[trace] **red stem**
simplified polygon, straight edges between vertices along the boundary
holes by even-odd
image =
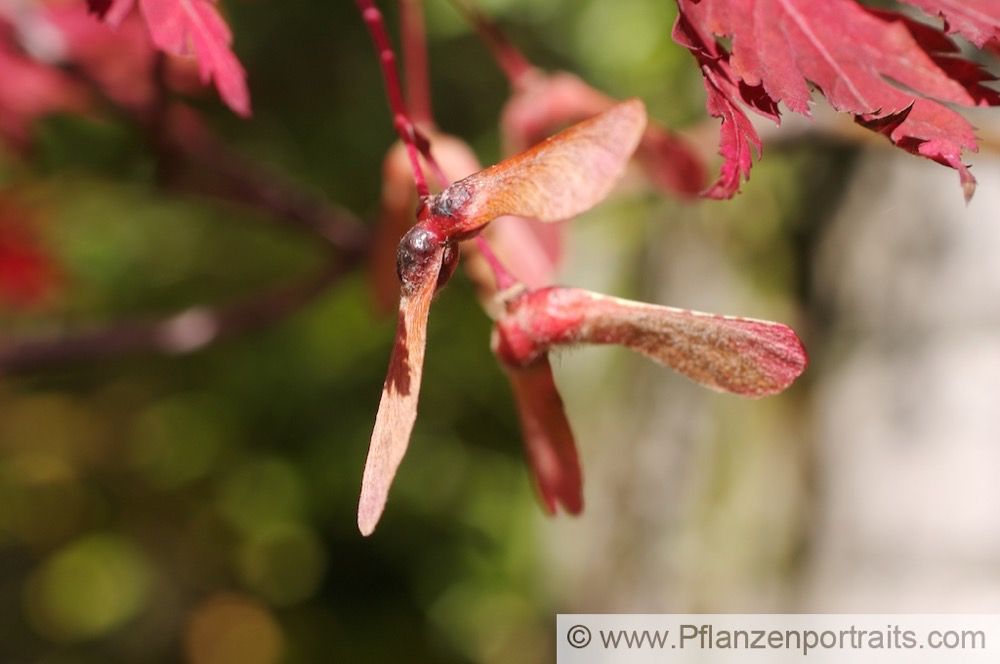
[[[447,187],[449,183],[438,163],[431,155],[429,142],[414,126],[412,117],[428,124],[432,123],[427,66],[425,33],[420,0],[400,0],[400,6],[407,91],[413,115],[409,113],[399,80],[395,54],[392,49],[381,13],[372,0],[355,0],[378,52],[397,132],[405,144],[414,174],[418,195],[422,197],[429,196],[429,190],[419,163],[419,154],[424,157],[442,187]],[[492,25],[483,17],[467,9],[467,14],[480,31],[513,85],[519,78],[533,68],[506,39],[496,26]],[[499,290],[504,290],[519,282],[505,267],[481,235],[476,238],[477,246],[491,268]]]
[[[492,54],[498,66],[504,74],[512,87],[518,87],[519,83],[535,68],[509,40],[498,25],[487,17],[480,11],[464,0],[452,0],[453,5],[475,29]]]
[[[428,125],[432,124],[433,113],[431,103],[429,80],[426,35],[421,0],[399,0],[400,21],[402,41],[402,48],[407,100],[412,120],[418,124]]]
[[[394,123],[397,133],[405,145],[413,172],[417,192],[420,197],[428,197],[430,192],[419,161],[419,153],[430,154],[426,139],[419,135],[409,116],[402,92],[396,64],[396,57],[387,34],[381,12],[375,5],[373,0],[355,0],[378,53]],[[422,141],[423,146],[418,149],[417,142]]]
[[[506,290],[517,284],[518,280],[514,275],[509,272],[492,249],[485,238],[480,234],[475,237],[476,246],[490,267],[495,279],[497,290],[502,291]]]

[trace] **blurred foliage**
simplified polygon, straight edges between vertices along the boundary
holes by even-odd
[[[512,398],[488,348],[490,326],[467,283],[458,278],[438,300],[431,320],[421,416],[385,516],[375,536],[362,540],[355,527],[356,494],[395,325],[373,315],[364,275],[354,274],[287,321],[185,357],[140,357],[73,364],[0,382],[0,661],[68,664],[189,661],[198,664],[293,662],[540,662],[552,659],[553,600],[544,589],[534,525],[539,511],[525,474]],[[145,141],[127,124],[61,115],[39,123],[34,154],[25,165],[0,154],[0,182],[47,212],[45,235],[66,270],[61,298],[32,313],[0,313],[6,332],[47,334],[125,317],[161,315],[190,305],[234,301],[309,272],[319,260],[315,244],[236,207],[161,191]],[[394,138],[375,54],[351,2],[229,0],[224,4],[253,92],[254,118],[246,123],[228,114],[211,96],[197,100],[227,141],[243,154],[369,218],[377,207],[382,157]],[[689,56],[670,41],[673,5],[659,0],[490,0],[482,2],[537,65],[574,71],[615,96],[642,95],[654,116],[676,127],[703,116],[703,91]],[[444,0],[427,0],[435,110],[439,126],[470,141],[484,163],[498,158],[497,116],[508,89],[485,49]],[[770,265],[762,279],[775,289],[787,288],[799,250],[782,209],[794,208],[805,154],[763,162],[743,203],[714,204],[700,215],[708,233],[726,234],[741,266]],[[615,210],[641,218],[677,211],[640,196]],[[642,252],[643,233],[635,232],[629,252]],[[392,3],[383,2],[391,29],[395,22]]]

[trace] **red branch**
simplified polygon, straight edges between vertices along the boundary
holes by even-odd
[[[195,306],[158,320],[115,322],[106,327],[90,331],[73,332],[53,338],[0,339],[0,370],[4,373],[23,373],[70,362],[89,361],[131,354],[154,352],[169,355],[184,355],[198,351],[220,339],[272,324],[293,313],[338,281],[361,256],[352,256],[340,264],[328,266],[297,284],[263,292],[246,302],[227,306]]]
[[[395,56],[384,23],[381,11],[376,7],[373,0],[355,0],[378,53],[396,131],[406,146],[413,173],[417,191],[420,197],[428,197],[430,192],[419,161],[420,152],[429,155],[426,139],[420,136],[411,120],[402,94]],[[424,146],[418,149],[418,142],[422,142]]]
[[[489,266],[493,274],[496,284],[497,291],[504,291],[520,282],[513,274],[509,272],[492,249],[482,234],[475,236],[475,245]]]
[[[534,68],[524,56],[510,41],[496,23],[492,21],[480,11],[464,0],[452,0],[452,4],[475,29],[493,56],[498,66],[504,74],[512,87],[517,87],[522,81]]]
[[[427,125],[432,123],[433,113],[431,103],[428,68],[426,34],[422,11],[421,0],[399,0],[399,4],[403,59],[406,88],[406,97],[413,122]]]
[[[433,124],[427,70],[425,34],[420,0],[400,0],[401,26],[408,97],[414,116],[410,115],[404,100],[396,66],[396,59],[387,35],[381,13],[371,0],[356,0],[379,54],[396,128],[407,149],[419,196],[429,196],[429,190],[419,164],[418,149],[433,172],[441,187],[451,184],[430,152],[429,142],[419,134],[412,121],[413,116],[428,124]],[[517,283],[516,278],[507,270],[482,236],[477,236],[476,244],[493,273],[498,289],[503,290]],[[530,66],[509,43],[503,49],[504,37],[498,30],[494,30],[499,50],[512,52],[521,64],[520,72],[530,70]],[[480,16],[480,22],[486,25],[487,21]]]

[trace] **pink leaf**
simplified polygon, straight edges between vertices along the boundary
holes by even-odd
[[[506,363],[517,366],[530,365],[554,347],[582,343],[623,345],[677,371],[710,388],[755,398],[775,394],[787,388],[806,368],[808,359],[800,340],[791,329],[779,323],[704,313],[629,301],[571,288],[549,288],[517,294],[508,304],[508,315],[498,322],[496,352]]]
[[[944,17],[947,33],[960,33],[981,48],[990,40],[1000,40],[1000,4],[994,0],[903,0],[903,1],[920,8],[930,15],[936,15]]]
[[[792,110],[807,114],[811,95],[807,81],[813,82],[837,110],[853,113],[895,112],[909,104],[901,104],[900,89],[886,79],[891,79],[923,94],[954,103],[971,105],[976,102],[961,83],[950,78],[916,40],[903,22],[887,20],[889,13],[871,14],[852,0],[828,0],[819,3],[812,0],[707,0],[703,4],[710,12],[719,34],[731,36],[733,41],[732,67],[735,73],[748,84],[762,83],[770,98],[785,102]]]
[[[505,152],[509,154],[521,152],[566,126],[597,115],[614,105],[614,101],[596,90],[575,75],[565,72],[547,73],[531,68],[516,80],[513,93],[502,109],[500,122]]]
[[[582,477],[573,435],[566,416],[562,400],[557,390],[547,357],[543,357],[526,367],[508,367],[507,373],[510,378],[517,406],[527,456],[540,495],[549,513],[554,514],[559,503],[571,514],[578,514],[583,510]]]
[[[86,73],[88,79],[99,85],[103,93],[119,104],[130,108],[139,109],[147,107],[156,97],[155,82],[151,75],[154,65],[155,53],[147,32],[137,15],[118,22],[114,30],[109,30],[107,26],[95,21],[76,3],[47,6],[46,18],[59,30],[64,41],[67,59]],[[106,16],[109,22],[118,5],[113,5]]]
[[[178,55],[188,55],[192,47],[197,58],[203,83],[213,78],[220,95],[227,105],[238,114],[245,117],[250,115],[250,102],[244,69],[230,48],[232,37],[231,31],[210,0],[142,0],[142,7],[154,44],[163,50]]]
[[[706,166],[683,136],[656,124],[649,124],[635,156],[653,184],[664,191],[671,192],[685,198],[692,198],[703,191],[707,179]]]
[[[520,154],[455,183],[429,200],[423,214],[434,229],[444,238],[459,239],[473,235],[495,218],[506,215],[531,217],[543,221],[560,221],[582,213],[607,196],[624,171],[630,156],[635,151],[646,125],[645,107],[639,99],[632,99],[620,103],[600,115],[575,125]]]
[[[250,116],[250,98],[244,69],[231,49],[232,33],[211,0],[141,0],[142,13],[154,45],[162,51],[179,56],[194,56],[197,61],[202,82],[206,84],[213,79],[223,101],[236,113],[245,117]],[[103,10],[104,21],[114,26],[119,25],[135,4],[135,0],[115,0],[91,5],[92,9]]]
[[[364,472],[358,512],[358,527],[365,537],[373,532],[385,507],[391,483],[405,454],[416,417],[426,339],[428,313],[442,265],[444,248],[438,247],[426,258],[428,262],[420,267],[419,280],[405,282],[399,305],[399,319],[396,337],[382,393]]]

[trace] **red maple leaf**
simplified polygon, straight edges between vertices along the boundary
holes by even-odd
[[[709,114],[722,120],[720,143],[720,153],[725,159],[720,177],[703,195],[712,198],[729,198],[737,192],[741,178],[748,179],[752,162],[751,145],[759,157],[762,149],[760,137],[738,105],[741,100],[763,115],[777,122],[779,118],[777,104],[767,95],[759,84],[753,86],[741,83],[732,71],[729,54],[717,43],[710,32],[692,21],[682,12],[678,16],[673,32],[673,39],[690,50],[698,62],[702,72],[707,95],[707,107]]]
[[[760,93],[773,103],[783,102],[792,110],[808,116],[813,87],[817,88],[837,110],[853,114],[864,126],[910,109],[886,134],[897,146],[958,169],[968,197],[975,182],[961,161],[962,149],[976,150],[973,128],[963,117],[940,102],[966,106],[1000,105],[1000,93],[981,84],[993,78],[976,65],[955,55],[957,48],[942,32],[893,13],[868,10],[852,0],[678,0],[680,12],[674,38],[692,51],[701,66],[709,93],[709,111],[723,119],[722,153],[726,160],[722,176],[709,193],[716,196],[730,196],[737,191],[740,177],[749,176],[750,145],[757,146],[759,140],[738,104],[743,102],[772,117],[773,107],[761,107]],[[731,39],[731,54],[715,41],[715,35]],[[980,25],[988,25],[989,17],[982,13]]]
[[[941,16],[944,20],[947,32],[961,34],[980,47],[984,47],[989,40],[1000,41],[1000,4],[994,0],[903,0],[903,1],[920,8],[929,14]]]
[[[179,56],[192,55],[196,58],[203,84],[213,80],[223,101],[236,113],[245,117],[250,115],[250,100],[245,71],[230,47],[232,40],[231,31],[211,0],[140,0],[142,13],[154,45],[162,51]],[[90,7],[94,11],[103,12],[104,21],[117,26],[131,10],[137,0],[113,0],[109,3],[91,1]]]

